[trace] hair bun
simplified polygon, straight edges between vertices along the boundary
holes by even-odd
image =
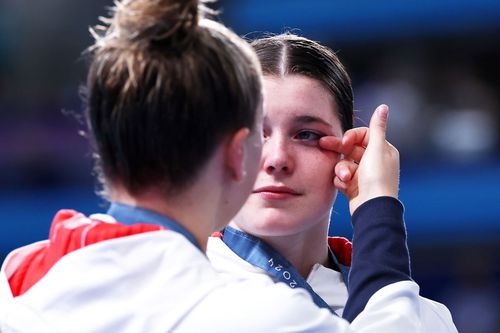
[[[178,47],[185,43],[195,32],[197,28],[200,14],[199,0],[123,0],[115,2],[115,15],[111,22],[114,36],[119,39],[125,39],[131,42],[136,42],[139,44]]]

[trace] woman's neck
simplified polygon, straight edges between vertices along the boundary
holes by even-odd
[[[321,223],[316,227],[298,234],[283,236],[269,236],[259,237],[275,249],[289,261],[306,280],[309,275],[313,266],[318,263],[329,267],[327,233],[328,223]]]
[[[216,222],[214,218],[215,214],[212,209],[213,204],[207,200],[201,201],[195,196],[191,194],[197,192],[195,191],[186,191],[175,196],[167,197],[159,188],[151,188],[138,194],[134,195],[129,194],[123,187],[118,188],[115,184],[115,188],[111,196],[112,201],[118,202],[147,209],[168,217],[186,229],[195,239],[201,251],[206,252],[207,241],[209,236],[215,229]],[[196,191],[201,193],[208,193],[208,188],[206,191]],[[199,221],[205,221],[205,223],[199,223]],[[218,197],[215,194],[211,197]]]

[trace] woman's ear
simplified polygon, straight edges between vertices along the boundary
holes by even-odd
[[[248,137],[251,131],[247,128],[242,128],[229,136],[226,148],[225,159],[225,164],[231,178],[236,181],[240,181],[245,178],[246,174],[245,155],[246,154],[245,147],[245,141]]]

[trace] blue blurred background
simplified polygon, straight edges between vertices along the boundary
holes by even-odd
[[[214,6],[222,10],[221,20],[240,34],[252,38],[267,32],[278,33],[289,30],[329,45],[346,65],[353,79],[357,124],[366,124],[373,109],[382,102],[391,106],[388,138],[401,152],[402,163],[400,196],[406,207],[406,217],[414,278],[420,283],[423,295],[445,303],[451,310],[460,332],[500,332],[500,268],[498,258],[500,243],[500,2],[496,0],[414,1],[252,0],[225,0]],[[85,138],[78,132],[83,129],[78,88],[85,78],[86,63],[80,54],[92,41],[87,28],[98,23],[97,16],[106,14],[104,6],[113,2],[92,0],[83,1],[47,0],[40,2],[21,0],[1,0],[0,5],[0,211],[2,215],[0,233],[0,261],[14,248],[26,243],[46,238],[52,216],[59,208],[73,208],[89,214],[106,208],[105,203],[96,196],[90,154]],[[331,234],[351,236],[346,199],[340,197],[334,208]]]

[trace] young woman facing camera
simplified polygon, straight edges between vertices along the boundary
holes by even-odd
[[[377,116],[387,117],[388,108],[383,104],[376,110],[369,128],[353,129],[353,102],[350,78],[337,57],[331,50],[313,41],[290,34],[283,34],[257,40],[252,43],[261,62],[264,76],[263,148],[259,171],[253,191],[243,207],[223,233],[209,241],[208,255],[217,270],[229,276],[266,281],[270,283],[283,282],[293,289],[304,288],[318,306],[351,320],[365,307],[372,292],[384,287],[388,290],[402,288],[398,281],[411,280],[401,202],[397,201],[398,189],[399,157],[396,149],[384,140],[385,131],[377,127]],[[331,207],[337,196],[337,188],[346,193],[353,218],[355,251],[351,267],[351,244],[344,239],[328,237]],[[420,313],[416,321],[429,332],[456,332],[449,310],[440,304],[419,296]],[[374,274],[373,267],[377,266],[376,256],[386,256],[394,265]],[[387,244],[382,248],[375,246],[375,242]]]

